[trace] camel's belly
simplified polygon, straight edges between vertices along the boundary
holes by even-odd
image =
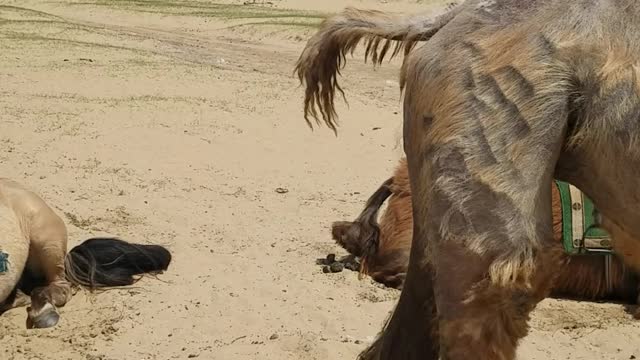
[[[4,301],[15,287],[23,272],[29,253],[29,240],[23,233],[14,212],[5,206],[0,204],[0,303]]]

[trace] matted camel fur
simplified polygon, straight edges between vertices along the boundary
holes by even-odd
[[[494,360],[514,360],[519,341],[528,333],[529,314],[541,300],[548,296],[566,260],[553,238],[551,181],[556,179],[573,184],[591,198],[602,215],[602,226],[611,236],[614,250],[629,268],[640,270],[640,188],[637,184],[640,167],[640,2],[633,0],[467,0],[434,18],[425,15],[393,16],[380,12],[350,9],[327,19],[309,40],[295,67],[305,87],[305,118],[312,117],[336,130],[335,93],[341,91],[337,82],[338,70],[344,65],[345,55],[364,40],[376,63],[391,54],[392,42],[398,40],[406,50],[399,81],[403,92],[403,136],[411,186],[414,229],[408,270],[398,305],[378,338],[359,356],[363,359],[387,359]]]

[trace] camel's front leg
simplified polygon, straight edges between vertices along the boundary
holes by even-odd
[[[55,326],[58,322],[60,318],[57,307],[63,306],[68,302],[71,297],[71,285],[65,280],[59,280],[52,282],[45,286],[34,288],[31,293],[31,305],[27,310],[28,314],[27,325],[28,328],[45,328]]]
[[[55,303],[53,295],[55,292],[51,291],[56,288],[50,286],[46,287],[40,287],[33,290],[31,296],[31,305],[28,309],[27,328],[46,328],[55,326],[58,322],[60,318]]]
[[[44,286],[35,287],[31,293],[31,305],[28,310],[27,328],[43,328],[55,326],[60,318],[56,308],[65,305],[72,296],[70,283],[65,278],[65,259],[67,247],[67,237],[65,225],[56,217],[46,217],[46,226],[40,226],[34,227],[31,240],[31,248],[28,266],[31,272],[44,278]]]
[[[440,360],[462,360],[472,358],[480,360],[514,360],[518,341],[527,334],[529,314],[538,302],[547,296],[560,263],[560,253],[552,243],[550,201],[551,166],[539,166],[547,172],[527,181],[511,172],[505,172],[502,179],[489,180],[481,168],[470,166],[461,145],[444,144],[432,148],[423,165],[416,166],[416,172],[432,176],[429,181],[415,182],[416,221],[421,218],[422,240],[414,239],[414,246],[422,245],[422,249],[413,249],[411,262],[430,263],[434,271],[433,286],[439,326]]]
[[[559,264],[559,255],[552,247],[551,184],[556,163],[562,150],[568,114],[566,83],[543,62],[531,62],[526,59],[534,57],[553,59],[539,48],[535,37],[530,37],[507,49],[481,48],[482,44],[463,44],[459,50],[468,52],[473,65],[462,60],[454,69],[441,53],[422,63],[426,73],[416,74],[409,72],[405,102],[405,151],[408,159],[415,224],[408,279],[413,277],[416,269],[431,268],[433,272],[432,284],[438,322],[439,360],[514,360],[518,341],[526,334],[529,313],[548,292]],[[490,62],[506,52],[513,56],[500,67]]]

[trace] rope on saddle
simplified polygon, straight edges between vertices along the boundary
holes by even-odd
[[[604,257],[605,265],[604,263],[605,275],[605,283],[606,289],[608,294],[612,293],[613,289],[612,270],[612,256],[614,255],[609,254],[605,254]]]

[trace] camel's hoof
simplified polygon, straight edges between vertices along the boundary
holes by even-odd
[[[49,328],[54,326],[59,322],[60,316],[57,312],[55,308],[49,304],[47,304],[38,315],[32,316],[31,309],[28,310],[29,314],[27,320],[27,329]]]

